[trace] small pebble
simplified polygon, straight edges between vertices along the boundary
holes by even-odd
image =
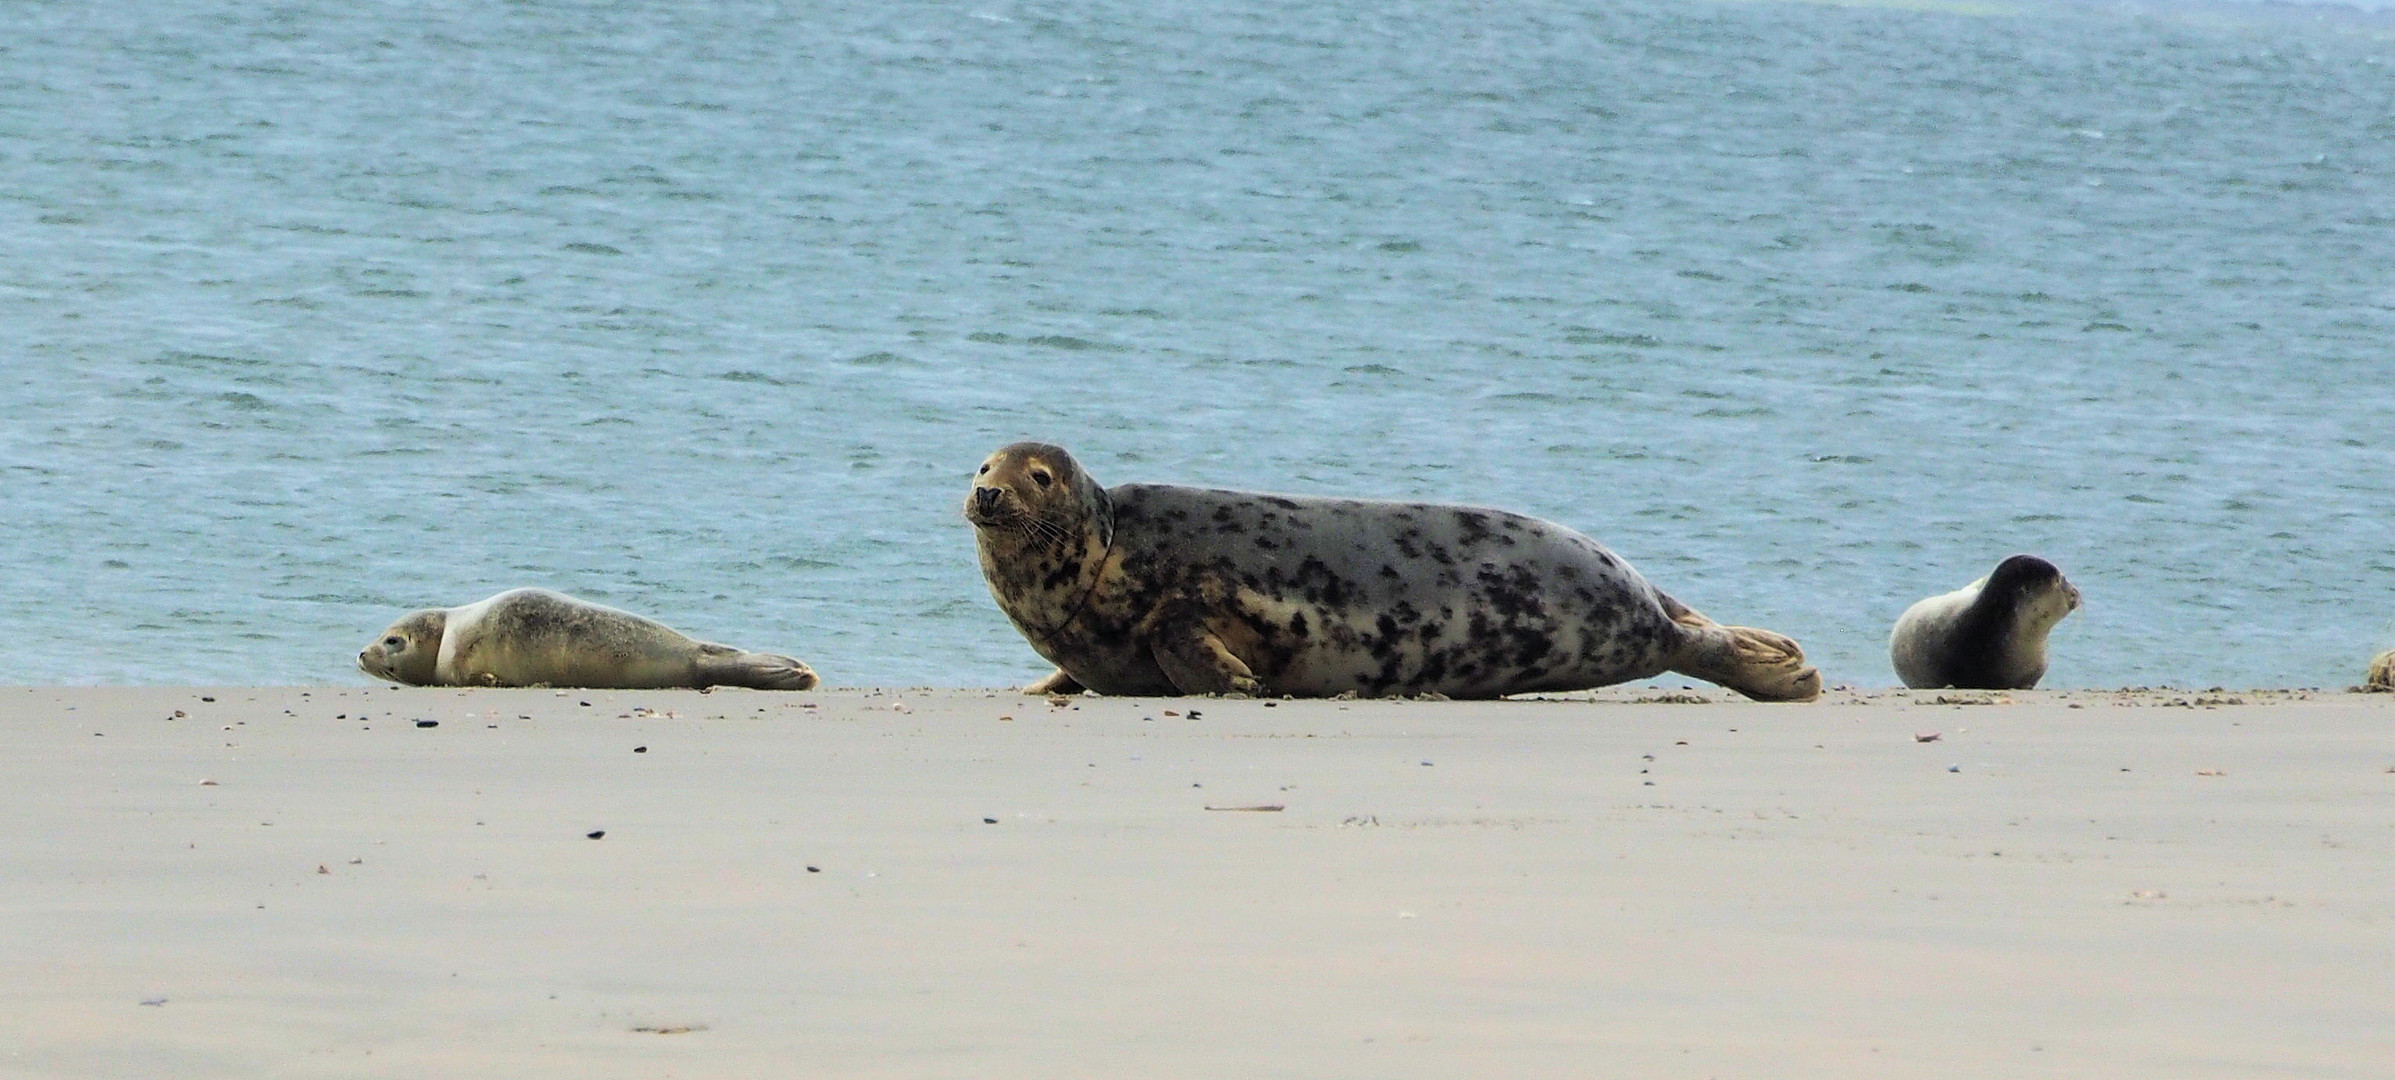
[[[605,834],[605,830],[595,830],[586,834],[587,839],[598,840],[603,838]]]
[[[1947,767],[1947,771],[1951,773],[1959,773],[1960,769],[1959,764],[1952,764]]]
[[[637,754],[644,754],[648,752],[648,749],[645,745],[634,747],[633,752]]]
[[[985,824],[998,824],[998,819],[991,817],[986,817],[982,819]]]
[[[430,719],[419,719],[413,722],[417,728],[432,728],[438,726],[438,721]]]
[[[812,873],[821,873],[820,868],[816,866],[810,865],[806,867],[807,872]]]

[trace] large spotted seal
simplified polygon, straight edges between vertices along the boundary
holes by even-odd
[[[2028,554],[2004,558],[1990,574],[1954,592],[1929,597],[1912,605],[1898,618],[1890,637],[1891,661],[1902,682],[1910,688],[2032,689],[2047,670],[2046,641],[2054,625],[2081,605],[2080,593],[2051,562]]]
[[[818,684],[814,671],[796,659],[696,641],[656,621],[547,590],[523,587],[456,608],[419,610],[402,618],[357,656],[358,666],[369,674],[403,684],[423,686],[545,686],[591,688],[702,688],[719,685],[782,690],[807,690]]]
[[[1302,696],[1439,694],[1462,699],[1580,689],[1679,672],[1767,701],[1817,698],[1821,681],[1792,640],[1767,631],[1719,625],[1665,595],[1596,541],[1554,523],[1493,509],[1278,495],[1146,484],[1101,488],[1061,447],[1018,442],[984,461],[965,505],[989,587],[1004,613],[1057,671],[1028,690],[1138,695],[1212,692]]]
[[[2374,692],[2395,692],[2395,650],[2388,650],[2377,655],[2368,666],[2364,688]]]

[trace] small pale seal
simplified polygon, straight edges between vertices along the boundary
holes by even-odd
[[[2370,664],[2364,685],[2365,689],[2375,692],[2395,692],[2395,650],[2389,650],[2376,656]]]
[[[1794,641],[1769,631],[1718,625],[1656,589],[1613,552],[1564,526],[1518,514],[1474,507],[1290,496],[1148,484],[1101,488],[1061,447],[1017,442],[984,461],[965,505],[988,584],[1002,611],[1057,672],[1026,689],[1123,695],[1219,693],[1304,696],[1442,695],[1462,699],[1581,689],[1680,672],[1765,700],[1811,700],[1821,684]]]
[[[2025,553],[2005,558],[1990,574],[1954,592],[1928,597],[1910,606],[1895,623],[1889,643],[1893,668],[1908,688],[2030,689],[2042,678],[2047,666],[2046,641],[2054,625],[2081,605],[2080,593],[2053,563]]]
[[[801,691],[817,686],[816,673],[797,659],[696,641],[656,621],[547,590],[522,587],[461,607],[418,611],[403,617],[357,656],[358,667],[373,676],[415,686],[546,686],[606,689],[701,688],[718,685]]]

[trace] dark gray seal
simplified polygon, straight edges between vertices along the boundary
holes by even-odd
[[[690,638],[654,620],[542,589],[521,587],[457,608],[419,610],[401,618],[357,656],[359,668],[374,676],[415,686],[543,686],[612,689],[699,688],[722,685],[779,690],[807,690],[817,685],[817,676],[807,665],[791,657],[751,652]]]
[[[1889,639],[1892,664],[1907,688],[2030,689],[2042,678],[2047,666],[2046,641],[2053,626],[2081,605],[2080,593],[2053,563],[2029,554],[2005,558],[1990,574],[1954,592],[1929,597],[1912,605],[1898,619]]]
[[[1438,694],[1461,699],[1588,688],[1679,672],[1764,700],[1811,700],[1821,684],[1794,641],[1769,631],[1718,625],[1655,589],[1621,559],[1588,537],[1553,523],[1494,509],[1279,495],[1146,484],[1100,488],[1063,448],[1020,442],[997,451],[981,465],[964,511],[976,529],[981,565],[999,607],[1057,672],[1027,689],[1128,695],[1215,693],[1310,696]]]

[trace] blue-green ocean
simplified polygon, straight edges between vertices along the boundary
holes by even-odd
[[[20,2],[0,11],[0,683],[365,683],[351,656],[396,614],[537,583],[650,615],[700,637],[803,656],[834,685],[1004,685],[1045,672],[988,599],[958,507],[982,455],[1022,437],[1067,445],[1102,482],[1153,481],[1499,505],[1565,522],[1611,545],[1667,591],[1717,618],[1794,635],[1834,683],[1891,686],[1885,633],[1911,600],[1961,586],[2013,551],[2052,558],[2087,598],[2055,632],[2048,686],[2345,686],[2395,628],[2395,12],[2327,6],[1585,2],[743,2]]]

